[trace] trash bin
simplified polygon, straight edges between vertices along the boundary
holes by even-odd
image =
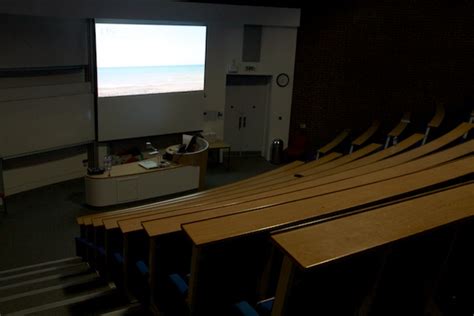
[[[279,139],[276,139],[272,141],[271,150],[271,163],[274,164],[281,164],[283,161],[283,140]]]

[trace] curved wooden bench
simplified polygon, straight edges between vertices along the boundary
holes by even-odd
[[[426,143],[429,134],[432,128],[438,128],[441,124],[445,116],[445,110],[443,104],[437,102],[436,109],[434,116],[430,122],[428,124],[426,129],[424,138],[422,142],[422,146]]]
[[[350,133],[350,129],[345,129],[340,133],[330,142],[324,146],[320,148],[317,152],[316,159],[317,160],[319,159],[321,154],[326,154],[330,151],[332,150],[345,140],[349,135]]]
[[[152,206],[156,206],[165,205],[195,198],[208,194],[212,192],[224,192],[229,189],[235,188],[235,187],[248,184],[252,182],[260,180],[273,175],[293,169],[300,166],[304,165],[304,162],[300,161],[296,161],[288,164],[284,166],[278,168],[250,178],[215,188],[200,192],[158,202],[149,204],[145,206],[141,206],[130,208],[126,208],[118,210],[113,211],[103,212],[93,214],[81,216],[77,218],[77,223],[81,225],[86,222],[90,222],[90,218],[98,217],[110,214],[119,214],[125,212],[137,210],[141,209],[143,207]]]
[[[402,117],[400,122],[389,132],[386,140],[385,147],[386,149],[389,145],[391,140],[395,143],[397,142],[398,138],[401,134],[407,127],[410,122],[411,114],[411,112],[405,112]]]
[[[125,212],[118,214],[106,214],[94,217],[91,222],[84,222],[87,224],[91,224],[95,226],[99,226],[103,225],[103,221],[113,218],[119,218],[143,216],[158,211],[163,212],[165,211],[214,203],[218,200],[224,197],[227,199],[230,195],[236,195],[237,193],[244,194],[252,190],[262,188],[270,184],[283,181],[282,179],[292,179],[294,172],[298,172],[300,170],[309,170],[316,169],[329,162],[341,156],[341,154],[333,153],[318,161],[313,161],[303,165],[258,179],[250,183],[246,183],[238,186],[234,186],[231,190],[209,192],[209,194],[202,195],[195,199],[179,201],[173,204],[154,206],[156,205],[148,205],[142,206],[139,210],[135,210],[132,212]]]
[[[349,153],[352,153],[354,149],[356,146],[360,146],[368,141],[369,137],[370,138],[376,133],[380,126],[380,122],[379,120],[375,120],[369,128],[362,134],[353,141],[352,141]]]
[[[414,134],[402,141],[396,145],[362,158],[350,164],[345,165],[320,173],[319,176],[326,176],[336,174],[345,171],[353,169],[374,163],[378,161],[383,160],[401,153],[409,149],[419,142],[423,138],[423,134]]]
[[[464,124],[459,127],[446,135],[445,136],[443,140],[443,136],[438,142],[434,141],[427,145],[419,148],[415,151],[419,154],[411,155],[406,156],[409,157],[419,157],[424,154],[428,153],[431,151],[437,149],[435,148],[440,148],[448,143],[449,143],[449,139],[451,139],[456,138],[454,134],[462,132],[463,133],[470,128],[471,128],[471,125],[467,124],[468,125]],[[404,160],[397,159],[398,163],[399,162]],[[352,176],[354,176],[354,173],[352,173]],[[371,170],[370,168],[367,170]],[[336,178],[333,179],[337,179],[337,176]],[[393,157],[396,158],[398,157]]]
[[[469,123],[474,123],[474,110],[473,110],[470,115]],[[467,139],[469,132],[466,132],[464,136],[462,137],[465,139]]]
[[[407,238],[427,232],[439,227],[449,225],[474,216],[474,183],[431,194],[370,211],[278,234],[272,236],[272,240],[278,245],[285,255],[282,265],[272,312],[272,315],[294,315],[293,309],[305,308],[291,303],[291,297],[295,282],[306,282],[301,272],[309,273],[320,268],[327,270],[326,266],[345,260],[349,260],[356,255],[377,249]],[[317,313],[317,302],[312,301],[309,305],[316,309],[311,312]],[[312,284],[307,288],[325,286],[321,284]],[[338,276],[334,275],[334,281]]]
[[[123,233],[127,233],[141,229],[141,222],[160,218],[192,213],[196,213],[207,210],[221,208],[232,205],[237,205],[248,200],[253,200],[256,194],[259,198],[263,195],[268,195],[273,196],[277,188],[284,192],[294,192],[299,186],[297,184],[318,178],[320,172],[339,166],[344,165],[381,147],[378,143],[367,146],[367,150],[362,149],[351,154],[338,159],[330,163],[325,164],[316,168],[311,169],[311,173],[312,177],[303,179],[299,179],[292,176],[288,178],[277,179],[274,181],[266,183],[266,186],[256,190],[249,190],[227,195],[223,197],[212,200],[207,203],[190,205],[189,207],[174,208],[172,213],[155,212],[136,214],[131,214],[130,216],[117,218],[109,218],[103,219],[103,223],[106,229],[112,229],[120,226]],[[326,156],[317,161],[323,160]],[[101,223],[97,222],[98,227]]]
[[[212,200],[213,198],[221,196],[230,192],[234,193],[238,191],[247,190],[260,187],[271,181],[282,178],[284,176],[292,176],[293,172],[297,172],[311,169],[319,167],[324,164],[340,157],[342,155],[338,153],[332,153],[317,161],[313,161],[306,163],[297,164],[291,163],[291,168],[286,168],[287,166],[278,169],[278,172],[273,172],[271,171],[251,179],[240,181],[231,185],[223,186],[221,190],[214,189],[206,191],[200,192],[200,194],[192,194],[181,199],[175,200],[174,199],[168,203],[161,203],[159,202],[121,210],[96,214],[82,218],[82,225],[93,225],[93,223],[99,223],[105,218],[126,216],[133,215],[137,215],[153,211],[157,208],[177,207],[180,206],[197,204],[205,200]]]
[[[434,141],[429,144],[407,153],[393,158],[388,161],[381,161],[378,163],[374,163],[377,159],[368,159],[366,162],[367,166],[363,167],[355,168],[349,172],[344,173],[327,178],[327,181],[335,181],[360,175],[366,173],[373,172],[385,168],[391,167],[422,156],[440,148],[444,146],[455,139],[460,137],[470,126],[468,123],[460,126],[451,132]],[[117,221],[121,219],[126,221],[127,217],[131,219],[135,219],[135,223],[140,221],[142,215],[134,214],[123,217],[111,217],[103,220],[106,229],[112,229],[117,227]],[[273,185],[262,189],[262,192],[277,190],[288,186],[285,180],[281,185]],[[377,153],[378,158],[382,159],[387,157],[394,153],[398,153],[393,148]],[[159,218],[172,215],[173,214],[153,214],[144,219],[151,220],[155,216]],[[299,180],[306,181],[313,180],[313,178],[306,177]],[[100,225],[100,221],[98,221],[96,225]],[[136,227],[140,224],[132,224]],[[402,145],[403,142],[399,144]]]
[[[193,245],[193,254],[191,270],[190,290],[188,299],[191,307],[191,314],[203,314],[214,309],[213,302],[232,297],[232,290],[249,286],[245,284],[223,284],[217,281],[215,273],[220,274],[218,266],[225,266],[227,271],[233,271],[238,266],[241,271],[246,271],[245,262],[232,262],[238,257],[245,257],[245,246],[241,249],[237,245],[237,238],[250,247],[249,240],[254,240],[251,244],[262,245],[256,241],[270,232],[279,229],[292,226],[314,220],[321,220],[372,205],[383,203],[412,194],[417,194],[424,188],[429,189],[433,186],[456,180],[462,181],[465,176],[471,174],[474,170],[474,156],[430,169],[380,182],[283,205],[272,207],[256,212],[249,212],[202,221],[183,225],[183,229],[192,241]],[[261,270],[255,267],[256,262],[249,263],[255,270]],[[217,259],[216,255],[220,258],[217,265],[213,260]],[[225,250],[222,254],[222,246],[225,242]],[[222,292],[228,295],[223,297]]]
[[[303,181],[310,181],[315,179],[308,177],[302,178],[301,186],[294,187],[298,189],[302,188],[303,186],[320,185],[354,177],[386,168],[389,168],[420,157],[440,148],[444,146],[455,139],[460,137],[471,125],[461,125],[461,126],[437,140],[430,143],[422,147],[417,148],[410,152],[376,163],[371,160],[367,161],[367,166],[356,168],[347,172],[337,174],[318,180],[314,183],[303,184]],[[190,213],[197,213],[196,208],[187,210],[177,210],[171,214],[152,214],[148,216],[131,216],[128,218],[113,218],[103,221],[106,230],[117,228],[121,224],[122,228],[122,232],[126,233],[141,230],[141,221],[165,218],[173,215],[175,216]],[[271,194],[273,192],[282,192],[281,189],[288,191],[286,182],[281,184],[265,188]],[[250,200],[254,197],[249,196],[240,200],[240,202]],[[256,195],[257,199],[265,195]],[[393,149],[387,149],[387,151],[393,151]],[[220,208],[226,205],[219,205]],[[122,219],[121,223],[117,222]],[[231,203],[234,205],[239,203]],[[200,210],[209,209],[206,208]]]

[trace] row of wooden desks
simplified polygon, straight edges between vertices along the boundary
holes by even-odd
[[[192,241],[193,247],[189,299],[191,311],[196,315],[214,315],[231,303],[229,300],[245,293],[250,300],[269,293],[251,293],[258,284],[246,282],[246,276],[257,282],[262,279],[261,272],[270,258],[263,254],[270,253],[270,249],[265,249],[267,235],[272,231],[316,220],[322,221],[335,216],[384,203],[390,203],[414,194],[453,183],[466,181],[466,177],[472,176],[474,168],[474,156],[419,172],[384,181],[277,206],[253,212],[242,213],[183,225],[183,229]],[[236,273],[238,277],[228,277],[231,281],[222,279],[224,271]],[[244,276],[235,272],[245,271]],[[253,254],[253,258],[246,255]],[[146,230],[147,224],[143,223]]]
[[[254,300],[268,295],[272,287],[264,282],[271,275],[274,264],[267,265],[274,252],[268,237],[260,238],[275,230],[316,219],[325,219],[341,213],[349,212],[375,204],[390,203],[405,196],[454,182],[464,181],[470,170],[465,161],[448,162],[472,153],[474,145],[473,141],[439,153],[432,153],[457,140],[470,129],[473,125],[463,124],[451,132],[421,147],[402,153],[421,140],[424,135],[416,134],[396,146],[374,153],[381,146],[373,143],[343,158],[335,152],[309,164],[295,163],[257,178],[216,190],[169,202],[136,209],[131,212],[115,212],[80,219],[89,237],[105,248],[106,260],[99,265],[107,269],[115,252],[123,253],[125,276],[131,273],[137,260],[142,260],[149,264],[150,274],[148,279],[153,300],[158,300],[165,290],[163,286],[168,274],[175,272],[186,274],[191,270],[189,302],[193,313],[198,315],[220,311],[219,306],[223,306],[236,297],[244,297],[253,291]],[[241,266],[253,272],[246,275],[237,273],[224,289],[218,281],[220,271],[233,270],[234,265],[213,266],[206,263],[216,260],[226,263],[233,260]],[[253,268],[236,259],[245,257],[245,250],[259,259]],[[210,304],[209,292],[221,297],[217,304]],[[246,283],[239,288],[239,281]],[[96,254],[89,257],[97,259]],[[235,291],[235,284],[239,290]]]
[[[78,219],[79,224],[90,225],[95,218],[98,224],[104,218],[108,216],[119,216],[122,214],[129,214],[134,211],[136,215],[142,215],[137,212],[144,212],[153,211],[153,208],[159,208],[168,205],[178,206],[175,203],[187,203],[191,204],[197,199],[204,197],[209,197],[206,199],[211,200],[217,195],[221,195],[226,192],[235,192],[238,187],[243,188],[250,189],[257,185],[262,184],[269,185],[268,181],[272,176],[280,179],[283,173],[290,177],[296,173],[305,176],[317,173],[324,175],[330,171],[324,165],[339,157],[341,154],[332,153],[317,161],[303,165],[299,162],[283,167],[268,173],[259,179],[243,181],[233,185],[226,186],[220,189],[210,190],[206,192],[194,194],[189,197],[167,202],[162,202],[132,209],[115,211],[104,214],[98,214],[94,216],[86,216]],[[343,171],[342,167],[348,168],[355,167],[374,162],[383,159],[407,149],[418,141],[421,136],[420,134],[415,134],[396,146],[388,148],[388,149],[369,156],[365,158],[354,161],[357,157],[361,158],[358,150],[354,155],[348,155],[348,160],[345,156],[343,161],[331,166],[336,171]],[[432,142],[427,147],[423,146],[423,150],[419,150],[411,156],[420,156],[440,147],[458,137],[459,131],[463,131],[468,130],[470,124],[463,124],[443,137]],[[357,164],[347,165],[350,161]],[[362,150],[365,155],[369,153]],[[370,144],[368,148],[374,148]],[[282,181],[276,179],[273,181]]]
[[[335,273],[340,271],[328,269],[329,266],[338,264],[347,271],[357,259],[375,249],[379,252],[385,251],[395,243],[435,231],[438,229],[472,220],[474,213],[474,183],[460,186],[370,211],[273,235],[272,239],[284,254],[272,315],[297,315],[299,311],[310,310],[315,314],[323,314],[329,310],[335,314],[342,310],[334,302],[348,300],[339,293],[330,293],[331,297],[314,294],[324,292],[325,287],[330,288],[324,281],[336,282],[342,287],[351,287],[350,280],[343,280]],[[359,298],[359,306],[363,304],[362,299],[369,298],[366,309],[371,311],[384,294],[379,293],[378,297],[370,296],[370,287]],[[397,295],[394,308],[399,312],[402,305],[406,312],[415,310],[412,302],[401,299],[403,295]],[[308,284],[311,277],[321,271],[333,273],[325,278],[319,277],[318,283]],[[426,290],[419,288],[416,299],[420,305],[426,305]],[[399,269],[398,273],[406,284],[406,291],[417,283],[410,280]],[[378,271],[382,280],[390,277],[385,274],[389,271]],[[371,271],[365,271],[364,279],[372,279]],[[408,263],[419,258],[411,257],[402,259]],[[392,307],[386,306],[385,314],[392,313]],[[314,301],[309,301],[307,297],[314,297]],[[431,277],[439,278],[438,274]],[[450,260],[449,255],[445,260]],[[331,305],[325,304],[329,301]]]

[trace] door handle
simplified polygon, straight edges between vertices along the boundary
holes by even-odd
[[[246,125],[246,117],[244,117],[243,120],[243,126],[245,129]]]
[[[239,117],[239,128],[238,126],[239,130],[241,129],[242,121],[242,117]]]

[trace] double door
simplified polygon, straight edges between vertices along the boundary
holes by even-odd
[[[258,152],[261,154],[264,150],[264,142],[267,123],[267,113],[270,82],[269,78],[264,76],[228,76],[226,91],[226,101],[224,127],[224,139],[231,147],[232,151],[247,152]]]

